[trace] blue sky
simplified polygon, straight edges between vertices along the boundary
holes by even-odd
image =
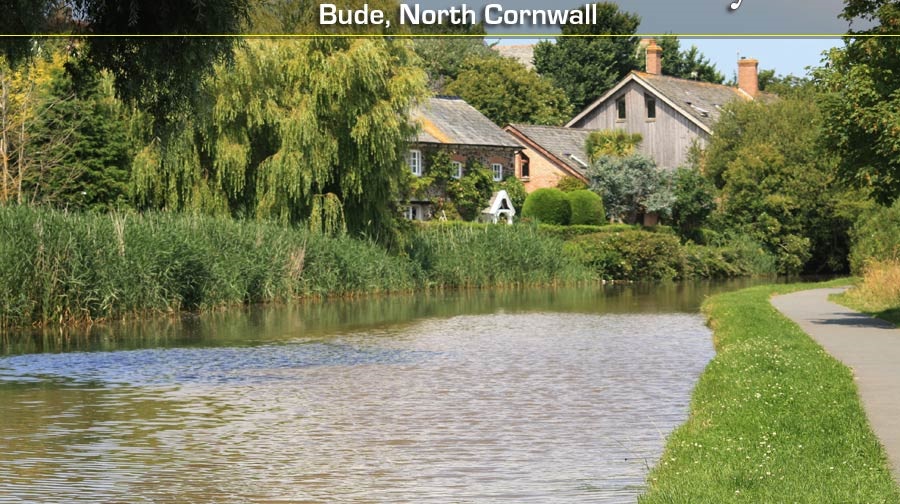
[[[736,70],[738,55],[759,60],[761,69],[775,69],[777,75],[806,75],[806,67],[819,66],[822,58],[821,53],[831,48],[842,46],[842,40],[838,38],[800,38],[778,39],[756,38],[702,38],[696,39],[680,38],[682,50],[694,45],[711,61],[729,81]],[[501,45],[508,45],[537,43],[537,39],[524,39],[507,38],[498,40]],[[489,42],[497,41],[489,38]]]

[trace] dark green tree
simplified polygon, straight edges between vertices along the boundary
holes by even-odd
[[[561,124],[570,118],[572,110],[563,91],[554,86],[552,82],[529,70],[519,62],[513,59],[494,56],[469,58],[465,63],[456,80],[446,87],[447,92],[461,97],[495,123],[502,126],[511,123],[520,123],[554,125]]]
[[[43,97],[37,113],[29,148],[34,154],[31,170],[25,180],[25,189],[31,202],[65,208],[106,210],[127,204],[131,148],[128,136],[128,119],[125,106],[114,96],[111,77],[97,74],[90,81],[82,80],[77,87],[62,67],[55,67],[48,95]]]
[[[132,0],[125,2],[114,0],[4,0],[0,5],[0,33],[28,34],[64,33],[98,35],[124,35],[120,37],[95,37],[86,39],[78,57],[91,69],[73,73],[76,77],[87,74],[87,79],[99,69],[106,69],[113,75],[118,94],[125,99],[135,102],[161,120],[169,119],[171,114],[184,110],[197,93],[203,78],[211,73],[214,64],[230,55],[235,40],[227,37],[200,38],[181,36],[148,39],[145,35],[190,35],[239,34],[247,28],[250,0]],[[0,41],[0,52],[16,61],[28,55],[34,46],[29,39],[5,38]]]
[[[561,37],[554,43],[543,41],[535,46],[534,57],[535,66],[538,73],[551,79],[559,88],[563,89],[576,111],[581,110],[608,90],[637,66],[636,50],[639,39],[634,36],[641,19],[635,14],[620,11],[616,3],[598,3],[598,23],[593,25],[566,25],[561,27],[562,35],[572,35],[577,37]],[[607,35],[625,35],[611,38]],[[578,37],[583,35],[591,37]]]
[[[736,102],[727,106],[716,126],[703,163],[704,172],[720,189],[720,221],[733,230],[747,234],[767,247],[777,257],[781,272],[817,271],[845,271],[848,251],[848,230],[859,214],[868,204],[864,194],[846,189],[836,178],[838,161],[834,155],[825,155],[822,134],[825,120],[813,97],[807,95],[781,99],[768,104],[757,102]]]
[[[861,19],[872,28],[849,32],[845,38],[845,47],[829,52],[826,66],[814,73],[825,92],[822,99],[822,106],[827,119],[824,123],[825,145],[838,156],[841,177],[858,187],[869,189],[879,202],[889,204],[900,198],[900,78],[900,29],[900,6],[896,0],[846,0],[842,17],[849,21]]]
[[[688,50],[681,50],[679,38],[673,36],[666,36],[656,40],[662,49],[662,74],[687,79],[720,84],[724,82],[724,77],[710,61],[693,44]]]
[[[672,206],[672,224],[682,238],[700,241],[699,230],[705,223],[716,207],[715,198],[716,194],[714,185],[695,167],[683,167],[676,170],[673,176],[673,182],[674,202]]]

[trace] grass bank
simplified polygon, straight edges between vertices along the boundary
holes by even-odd
[[[692,397],[690,419],[669,437],[663,457],[648,477],[649,490],[639,499],[639,503],[711,503],[734,502],[759,503],[793,502],[814,503],[900,503],[900,491],[892,479],[884,453],[865,417],[850,370],[830,356],[797,326],[775,310],[769,302],[770,296],[811,288],[803,284],[759,287],[715,296],[703,305],[712,327],[717,354],[702,375]]]
[[[832,297],[834,301],[853,309],[891,322],[900,327],[900,260],[884,260],[882,261],[870,261],[865,265],[860,281],[852,288],[843,294]]]

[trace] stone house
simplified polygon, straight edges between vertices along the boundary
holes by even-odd
[[[431,98],[414,109],[411,115],[418,128],[417,138],[410,144],[407,159],[409,167],[414,176],[421,177],[428,173],[430,159],[439,151],[447,152],[456,168],[453,178],[461,178],[473,164],[480,163],[491,172],[494,181],[498,182],[518,173],[521,147],[511,136],[466,102],[460,98],[440,96]],[[434,202],[425,198],[411,201],[406,210],[406,218],[413,220],[430,220],[433,216]]]

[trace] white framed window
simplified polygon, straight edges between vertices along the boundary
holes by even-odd
[[[407,161],[413,174],[418,177],[421,177],[423,173],[422,151],[413,149],[408,151]]]
[[[415,205],[411,205],[406,209],[405,216],[407,219],[412,221],[419,220],[419,216],[418,207]]]
[[[498,163],[494,163],[490,166],[492,167],[493,181],[502,181],[503,177],[503,165]]]
[[[453,175],[452,173],[453,178],[458,179],[462,178],[463,172],[463,163],[458,161],[452,161],[452,164],[454,168]]]

